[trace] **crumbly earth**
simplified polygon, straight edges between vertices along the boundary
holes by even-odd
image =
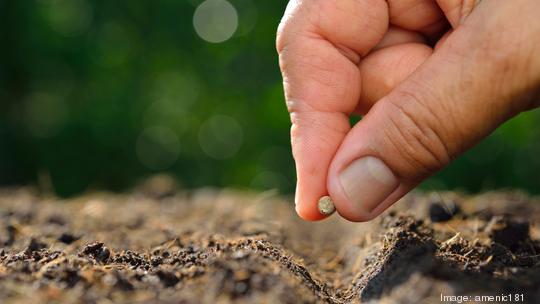
[[[335,215],[323,222],[309,223],[298,219],[290,202],[271,193],[255,194],[229,190],[161,191],[136,190],[129,194],[94,193],[67,200],[39,195],[28,188],[0,190],[0,303],[236,303],[351,303],[360,302],[385,303],[439,303],[441,295],[472,296],[522,295],[526,303],[540,303],[540,232],[538,228],[540,199],[513,192],[496,192],[473,196],[444,193],[411,194],[375,221],[367,223],[349,223]]]

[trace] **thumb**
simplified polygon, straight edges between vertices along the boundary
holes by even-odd
[[[468,148],[487,135],[503,122],[532,105],[531,101],[520,96],[526,96],[538,84],[539,76],[531,77],[531,71],[540,71],[540,60],[527,55],[538,53],[538,45],[527,40],[537,36],[540,31],[538,23],[533,26],[527,21],[516,24],[516,20],[532,20],[522,17],[526,10],[504,1],[492,1],[497,3],[484,2],[467,20],[465,24],[454,31],[443,45],[413,74],[374,106],[362,120],[348,133],[332,161],[327,179],[327,187],[339,213],[344,217],[353,221],[369,220],[382,212],[423,180],[442,168]],[[505,30],[505,24],[512,24],[521,35],[515,35]],[[538,5],[528,1],[537,7],[528,11],[537,11]]]

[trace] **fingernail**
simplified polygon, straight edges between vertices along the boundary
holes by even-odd
[[[353,162],[346,168],[342,171],[339,177],[341,185],[351,203],[357,208],[363,212],[371,212],[397,188],[399,182],[389,168],[379,159],[371,156],[367,156],[359,159]]]

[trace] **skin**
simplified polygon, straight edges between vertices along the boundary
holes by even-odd
[[[374,218],[425,179],[439,170],[490,133],[505,121],[524,111],[539,107],[540,84],[540,0],[487,0],[481,1],[445,0],[290,0],[277,33],[277,47],[284,83],[287,106],[292,121],[291,138],[297,173],[296,212],[307,221],[326,218],[317,211],[317,200],[329,193],[340,216],[352,221],[365,221]],[[377,187],[362,189],[375,208],[368,208],[346,194],[339,177],[350,164],[367,156],[379,159],[391,172],[398,182],[389,195],[380,193]],[[363,114],[363,119],[352,128],[349,123],[350,114]]]

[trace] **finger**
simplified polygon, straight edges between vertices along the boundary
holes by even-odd
[[[418,44],[427,42],[417,31],[406,30],[396,26],[390,26],[388,31],[378,45],[374,47],[369,55],[363,59],[360,65],[362,80],[362,89],[360,101],[355,112],[362,115],[366,114],[376,101],[383,97],[408,76],[431,55],[432,51],[429,47]],[[406,1],[389,1],[391,21],[406,27],[427,33],[426,29],[433,29],[433,24],[445,23],[443,13],[434,0],[408,0]],[[469,1],[439,0],[444,6],[444,12],[459,19],[462,15],[457,16],[453,13],[458,5],[460,14],[470,14],[475,1]],[[451,31],[447,31],[435,44],[436,49],[443,44]],[[392,50],[379,51],[377,50],[393,46]],[[406,47],[395,45],[409,43]],[[411,46],[411,42],[417,42]]]
[[[438,4],[446,16],[446,17],[452,26],[452,28],[456,28],[471,14],[473,10],[480,2],[480,0],[437,0]]]
[[[409,43],[426,43],[425,38],[420,34],[414,31],[407,30],[394,26],[390,26],[384,36],[381,40],[376,46],[372,48],[371,52],[384,48],[400,44]]]
[[[519,5],[503,1],[494,0],[470,14],[467,20],[468,26],[456,29],[436,52],[408,78],[374,106],[364,118],[348,133],[331,164],[328,179],[328,189],[338,211],[345,218],[355,221],[368,220],[379,214],[428,176],[442,168],[458,155],[488,134],[504,121],[523,110],[530,104],[530,99],[521,97],[531,89],[531,79],[539,79],[540,60],[527,55],[538,51],[538,44],[531,43],[529,35],[501,35],[508,24],[512,24],[521,32],[530,32],[529,22],[516,20],[528,20],[540,9],[540,5],[532,1],[519,1]],[[535,71],[535,77],[522,71]],[[540,33],[540,25],[532,33]],[[531,6],[527,12],[524,7]]]
[[[342,140],[350,129],[348,116],[355,108],[360,96],[360,72],[357,66],[360,56],[367,53],[380,41],[387,29],[388,21],[386,2],[381,0],[349,0],[335,1],[331,0],[305,1],[290,1],[278,32],[277,46],[284,83],[287,106],[291,116],[291,142],[297,170],[296,209],[301,217],[308,220],[317,220],[325,217],[318,212],[317,202],[320,197],[327,194],[326,179],[330,163]]]
[[[362,77],[362,88],[360,100],[357,107],[356,112],[364,116],[374,104],[383,97],[415,71],[418,67],[426,61],[433,51],[429,46],[421,43],[405,43],[384,48],[369,54],[360,64],[360,70]]]
[[[405,29],[420,32],[431,38],[435,38],[444,32],[447,26],[447,21],[445,18],[443,13],[435,0],[388,0],[390,23]]]
[[[402,29],[395,26],[390,26],[386,34],[382,39],[362,61],[360,65],[362,88],[360,100],[354,113],[365,115],[377,100],[381,98],[408,76],[430,55],[432,51],[425,43],[425,38],[420,34],[416,32]]]

